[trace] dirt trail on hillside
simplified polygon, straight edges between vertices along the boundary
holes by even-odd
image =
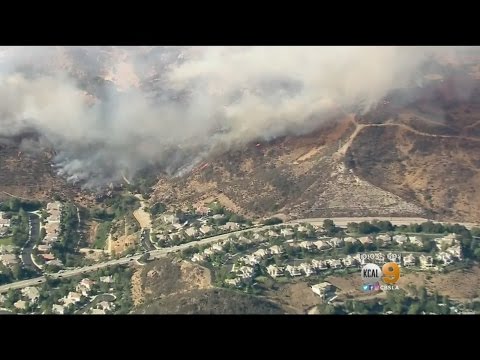
[[[142,272],[142,268],[136,270],[132,276],[131,280],[132,288],[131,287],[132,295],[132,299],[135,307],[143,303],[144,299],[144,293],[142,287],[142,281],[141,276]]]
[[[143,209],[147,206],[141,194],[136,194],[135,197],[137,197],[140,201],[140,207],[133,212],[133,215],[140,225],[141,228],[151,228],[152,226],[152,222],[150,213],[147,212]]]
[[[345,156],[351,145],[360,132],[364,129],[368,127],[400,127],[406,130],[414,133],[421,136],[425,136],[439,138],[454,138],[462,140],[466,140],[480,142],[480,138],[474,137],[452,135],[448,135],[432,134],[423,132],[415,129],[405,124],[397,123],[370,124],[361,124],[356,121],[352,116],[350,120],[354,123],[356,127],[354,132],[350,136],[346,143],[334,154],[334,157]],[[467,127],[469,128],[476,126],[480,121],[479,121]]]

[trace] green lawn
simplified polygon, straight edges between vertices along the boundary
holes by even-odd
[[[13,238],[11,237],[6,237],[4,238],[0,238],[0,245],[13,245]]]
[[[105,247],[106,242],[111,226],[111,222],[106,222],[100,223],[97,229],[95,241],[94,246],[94,248],[101,249]]]

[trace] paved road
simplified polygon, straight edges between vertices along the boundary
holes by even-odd
[[[30,227],[29,238],[25,245],[21,250],[21,259],[24,266],[29,269],[35,272],[39,273],[40,269],[36,266],[32,259],[32,251],[38,239],[40,230],[40,223],[39,216],[33,213],[29,213],[30,221]]]
[[[342,227],[346,227],[349,222],[356,222],[356,223],[364,221],[380,220],[381,221],[390,221],[394,225],[409,225],[412,223],[420,223],[425,222],[431,220],[426,218],[404,217],[340,217],[336,218],[311,218],[294,220],[287,222],[291,224],[300,223],[309,223],[313,225],[322,225],[325,219],[330,219],[334,221],[335,225]],[[469,223],[459,223],[469,229],[476,226],[480,226],[479,224]],[[448,223],[446,222],[432,220],[433,222],[437,222]],[[449,222],[451,223],[456,223],[458,222]]]
[[[221,241],[226,239],[232,235],[237,235],[250,231],[260,231],[271,228],[273,226],[259,226],[255,228],[246,229],[207,238],[197,241],[187,243],[176,246],[150,251],[150,259],[164,257],[169,253],[181,251],[188,248],[199,245],[205,245]],[[64,271],[63,273],[56,273],[48,275],[52,278],[66,278],[95,271],[101,268],[117,265],[126,264],[140,259],[143,254],[107,261],[77,269]],[[45,275],[37,278],[20,281],[0,286],[0,293],[6,292],[10,289],[17,289],[42,283],[46,281]],[[422,222],[427,219],[415,218],[380,218],[379,216],[378,220],[388,220],[395,224],[409,224],[412,222]],[[359,222],[374,218],[331,218],[339,226],[345,226],[349,222]],[[313,225],[322,225],[324,218],[312,218],[310,219],[299,219],[288,222],[285,224],[305,223],[309,223]]]
[[[71,277],[96,271],[102,268],[117,265],[127,264],[140,259],[142,255],[129,256],[104,262],[81,268],[57,273],[49,274],[48,277],[55,279],[61,279]],[[229,233],[215,236],[196,241],[191,242],[172,247],[149,251],[150,259],[160,258],[165,256],[169,253],[177,252],[198,245],[203,245],[218,242],[226,239],[233,234],[238,235],[250,230],[241,230],[233,233]],[[0,286],[0,293],[6,292],[10,289],[19,289],[24,287],[37,285],[45,282],[46,280],[45,276],[35,278],[16,282]],[[264,226],[254,229],[258,231],[269,228],[271,226]]]

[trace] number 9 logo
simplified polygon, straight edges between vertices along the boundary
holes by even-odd
[[[398,280],[400,277],[400,269],[397,263],[393,262],[389,262],[389,263],[384,264],[382,268],[383,277],[383,281],[387,284],[395,284]]]

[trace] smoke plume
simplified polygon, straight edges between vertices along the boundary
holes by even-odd
[[[148,166],[160,166],[169,174],[181,174],[193,167],[214,149],[225,149],[259,139],[270,139],[287,134],[302,134],[317,128],[332,112],[356,110],[367,111],[393,89],[420,85],[424,80],[418,70],[433,56],[451,57],[471,49],[412,47],[28,47],[0,48],[0,136],[11,136],[32,128],[44,137],[36,144],[39,149],[48,142],[56,149],[55,167],[60,175],[91,188],[120,180],[126,174],[129,178]],[[36,147],[29,143],[29,150]]]

